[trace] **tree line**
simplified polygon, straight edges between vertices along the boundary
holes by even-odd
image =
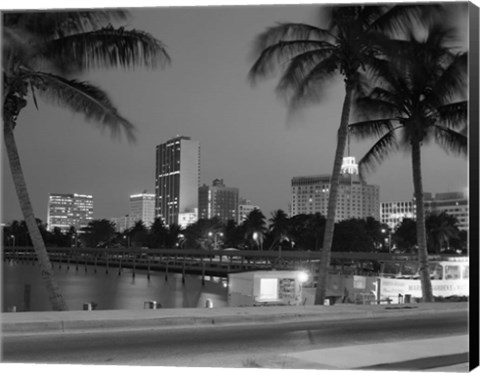
[[[147,227],[140,219],[133,226],[121,232],[116,231],[115,224],[105,219],[93,220],[78,233],[73,226],[64,233],[57,227],[50,231],[41,221],[37,220],[38,227],[47,246],[65,247],[112,248],[167,248],[209,250],[226,249],[279,251],[283,250],[320,251],[325,228],[326,218],[319,213],[313,214],[300,214],[289,218],[283,210],[276,210],[268,221],[260,210],[255,209],[248,215],[246,220],[239,224],[232,220],[225,223],[216,217],[209,219],[201,219],[183,229],[178,224],[165,225],[161,218],[156,218],[151,226]],[[416,223],[414,219],[406,218],[393,230],[372,217],[364,219],[348,219],[336,223],[332,250],[338,252],[386,252],[416,254],[418,249],[416,237]],[[443,212],[429,214],[426,219],[428,254],[455,253],[467,254],[467,232],[459,230],[458,221],[454,216]],[[9,225],[4,227],[3,241],[5,246],[32,246],[25,222],[14,221]]]

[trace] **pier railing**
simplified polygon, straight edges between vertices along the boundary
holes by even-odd
[[[318,251],[280,251],[209,250],[165,249],[118,248],[68,248],[48,247],[48,251],[51,262],[58,267],[64,266],[73,267],[78,271],[80,267],[86,270],[93,265],[93,270],[116,271],[121,274],[123,268],[130,268],[134,277],[137,269],[146,270],[148,277],[154,271],[170,272],[195,275],[227,277],[229,273],[259,270],[284,269],[290,270],[299,269],[310,271],[314,275],[322,253]],[[372,272],[376,270],[369,265],[374,262],[383,264],[387,262],[417,262],[416,256],[381,253],[343,252],[332,252],[331,270],[335,272],[352,273]],[[2,248],[4,260],[15,260],[29,262],[36,262],[36,257],[32,247],[17,247],[7,246]]]

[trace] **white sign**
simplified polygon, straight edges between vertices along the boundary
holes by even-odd
[[[381,278],[380,287],[380,296],[382,299],[389,298],[396,298],[400,294],[404,295],[409,293],[412,297],[421,298],[422,296],[421,280],[405,279],[399,279]],[[465,279],[460,280],[431,280],[433,295],[436,296],[446,297],[455,295],[458,296],[469,296],[469,281]]]
[[[353,285],[354,289],[365,289],[366,287],[366,277],[364,276],[358,276],[354,275],[353,278]]]

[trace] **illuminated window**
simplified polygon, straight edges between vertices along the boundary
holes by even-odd
[[[258,300],[265,301],[269,301],[278,300],[278,279],[275,279],[264,278],[260,279],[260,293],[258,299]]]

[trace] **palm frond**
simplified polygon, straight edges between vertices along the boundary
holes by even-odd
[[[312,40],[303,40],[290,41],[281,41],[267,47],[263,50],[249,72],[249,81],[254,85],[259,77],[264,77],[276,70],[276,67],[290,61],[291,59],[308,52],[319,51],[315,54],[321,54],[321,51],[327,50],[332,48],[331,44],[322,41]],[[309,56],[307,53],[305,60],[307,61]]]
[[[444,127],[439,125],[434,125],[435,135],[435,140],[438,145],[443,148],[446,153],[452,153],[458,155],[467,155],[468,149],[468,138],[463,134],[455,131],[449,128]]]
[[[126,67],[142,66],[151,67],[164,66],[170,62],[170,58],[163,43],[157,40],[149,34],[142,31],[134,30],[127,30],[120,28],[107,27],[99,30],[66,36],[49,42],[46,44],[42,54],[51,60],[58,61],[59,64],[68,64],[72,62],[78,61],[83,69],[103,67]]]
[[[5,12],[3,19],[5,27],[12,27],[18,29],[22,29],[31,34],[31,36],[43,40],[62,37],[70,34],[81,33],[98,29],[112,22],[126,20],[128,16],[128,12],[121,10],[115,10],[84,11],[62,11],[12,12]]]
[[[427,4],[409,5],[403,4],[391,7],[370,24],[370,29],[380,31],[391,36],[399,36],[412,29],[431,24],[440,18],[443,12],[443,7],[439,4]]]
[[[436,83],[432,88],[432,93],[428,99],[430,104],[437,106],[448,104],[453,100],[458,99],[465,99],[467,95],[468,79],[468,53],[462,53],[457,55],[456,55],[446,69],[442,70],[441,76],[437,79]]]
[[[326,30],[306,24],[294,23],[280,23],[278,25],[268,28],[255,39],[253,50],[253,55],[257,56],[261,54],[263,50],[282,41],[309,40],[323,40],[327,41],[332,38],[332,35]]]
[[[375,138],[379,138],[383,136],[387,133],[393,131],[395,128],[393,123],[397,120],[392,118],[390,119],[372,120],[353,123],[349,124],[349,134],[355,138],[361,140],[373,137]]]
[[[359,97],[354,104],[354,114],[370,119],[376,115],[391,117],[403,114],[409,115],[410,113],[405,106],[405,96],[402,95],[403,87],[392,87],[398,89],[388,89],[378,86],[377,85],[367,97]]]
[[[362,158],[359,162],[359,172],[362,177],[366,173],[374,170],[376,166],[382,163],[389,155],[400,147],[395,136],[394,131],[390,131],[380,138],[370,149]]]
[[[468,102],[466,101],[459,102],[453,103],[436,108],[436,111],[438,115],[437,123],[444,126],[448,128],[455,129],[461,128],[467,124],[468,116]]]
[[[324,93],[328,88],[327,82],[336,76],[339,65],[339,60],[337,54],[330,54],[315,66],[295,88],[289,100],[289,111],[294,112],[301,108],[305,104],[312,102],[317,102],[321,101]]]
[[[281,78],[279,82],[277,90],[280,91],[285,91],[297,87],[320,62],[331,54],[333,47],[325,47],[327,48],[307,51],[296,56],[290,60],[287,68]]]
[[[87,120],[100,124],[102,130],[107,129],[110,131],[113,137],[117,137],[124,133],[129,141],[135,141],[133,124],[121,116],[113,105],[106,93],[97,87],[87,83],[74,80],[68,80],[53,74],[37,72],[32,72],[29,77],[32,84],[37,87],[37,92],[48,100],[61,105],[76,113],[83,114]]]

